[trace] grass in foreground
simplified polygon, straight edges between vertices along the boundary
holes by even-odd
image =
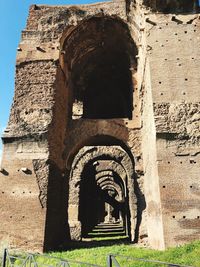
[[[121,244],[109,246],[90,248],[75,249],[70,251],[60,252],[56,252],[48,254],[54,257],[59,257],[57,258],[76,260],[96,264],[98,264],[102,266],[106,266],[106,258],[108,254],[118,254],[131,257],[138,258],[144,258],[150,260],[156,260],[178,264],[187,265],[198,267],[200,267],[200,240],[187,245],[169,249],[165,251],[159,251],[143,248],[137,248],[133,245],[127,244]],[[130,261],[129,260],[117,257],[118,262],[119,262],[121,267],[146,266],[146,267],[157,266],[161,265],[155,264]]]
[[[103,267],[106,267],[106,260],[108,254],[119,254],[119,255],[137,258],[142,258],[148,260],[155,260],[165,262],[190,266],[200,267],[200,241],[197,241],[187,245],[169,249],[165,251],[160,251],[143,248],[139,248],[133,245],[121,243],[121,244],[110,245],[93,247],[75,249],[61,252],[54,252],[46,254],[46,256],[51,256],[48,258],[42,256],[44,255],[34,256],[39,266],[44,266],[44,264],[52,266],[56,266],[59,261],[50,257],[54,257],[58,259],[79,261],[93,264],[97,264]],[[136,261],[130,261],[125,258],[121,258],[117,256],[116,258],[120,265],[120,267],[159,267],[164,265],[157,264],[153,263]],[[13,266],[20,266],[26,257],[26,254],[22,253],[18,254],[18,252],[16,256],[22,256],[22,261],[18,258]],[[70,263],[70,267],[77,267],[82,265]],[[0,260],[1,263],[1,257]]]

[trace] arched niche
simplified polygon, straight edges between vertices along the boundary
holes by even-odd
[[[61,49],[60,62],[62,70],[65,74],[67,87],[70,91],[68,104],[72,118],[97,119],[128,118],[131,119],[133,111],[133,93],[134,87],[133,80],[133,76],[136,71],[137,67],[136,57],[137,53],[137,49],[131,37],[127,24],[117,17],[100,15],[94,16],[83,21],[73,28],[67,31],[63,36],[61,40]]]

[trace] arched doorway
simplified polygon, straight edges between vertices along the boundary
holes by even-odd
[[[122,226],[124,234],[129,235],[128,231],[127,218],[129,215],[129,210],[128,208],[126,187],[127,179],[125,172],[117,173],[115,169],[117,167],[115,166],[120,164],[115,161],[110,159],[112,158],[101,154],[99,157],[96,157],[85,165],[81,176],[80,189],[79,221],[81,222],[82,231],[81,235],[86,238],[88,234],[96,225],[108,225],[111,231],[113,225],[117,226]]]
[[[69,191],[68,214],[71,238],[73,240],[80,240],[85,236],[99,223],[117,223],[121,224],[126,235],[133,241],[135,237],[135,229],[137,214],[137,208],[136,197],[134,191],[134,168],[133,163],[126,151],[119,146],[83,146],[76,155],[73,161],[69,182]]]

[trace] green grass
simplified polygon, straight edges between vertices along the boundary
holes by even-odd
[[[82,261],[90,263],[97,264],[104,266],[106,266],[106,258],[108,254],[118,254],[138,258],[144,258],[150,260],[156,260],[191,266],[200,267],[200,240],[187,245],[169,249],[165,251],[158,251],[149,249],[141,248],[137,248],[133,245],[124,244],[100,247],[90,248],[75,249],[70,251],[60,252],[56,252],[48,254],[49,255],[60,258],[67,259]],[[156,266],[160,266],[162,265],[155,264],[129,261],[129,260],[123,258],[117,257],[118,262],[119,262],[121,267],[146,266],[146,267]]]
[[[63,259],[66,260],[72,260],[85,262],[95,264],[106,267],[106,259],[108,254],[119,254],[125,256],[137,258],[143,258],[147,260],[155,260],[172,263],[191,266],[200,267],[200,241],[197,241],[187,245],[169,249],[165,251],[160,251],[143,248],[139,248],[133,245],[127,244],[119,244],[103,246],[83,248],[70,250],[61,252],[54,252],[46,254],[45,255]],[[116,258],[119,263],[121,267],[154,267],[165,266],[163,265],[146,262],[131,261],[125,258],[120,258],[118,255]],[[44,263],[53,266],[57,266],[58,260],[50,258],[46,258],[41,255],[35,257],[39,267]],[[19,260],[17,260],[14,266],[18,265],[19,267],[22,262]],[[77,267],[82,265],[77,264],[73,264],[69,267]],[[35,267],[32,263],[29,267]],[[24,258],[24,254],[20,254]]]

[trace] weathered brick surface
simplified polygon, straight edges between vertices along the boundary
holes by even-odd
[[[74,239],[79,240],[82,226],[79,220],[79,191],[84,169],[96,158],[100,165],[95,171],[108,173],[108,165],[112,173],[116,171],[123,180],[126,172],[128,184],[127,189],[129,196],[130,221],[129,233],[136,242],[160,249],[194,240],[200,238],[199,199],[200,189],[198,168],[200,148],[200,122],[199,107],[200,103],[199,82],[199,15],[196,1],[186,2],[181,7],[181,1],[160,1],[117,1],[77,6],[31,6],[26,28],[23,32],[17,55],[16,68],[15,92],[8,125],[3,137],[4,149],[0,177],[0,213],[1,217],[0,238],[12,246],[30,250],[54,250]],[[128,54],[130,62],[129,73],[132,85],[130,97],[133,105],[132,118],[87,119],[83,117],[83,103],[81,97],[87,85],[89,76],[101,60],[101,47],[109,48],[103,55],[115,57],[119,55],[121,65],[125,66],[123,60]],[[131,158],[131,165],[125,161],[126,156]],[[99,151],[88,153],[88,148]],[[109,186],[114,186],[114,177]],[[118,72],[118,81],[122,74]],[[106,77],[100,73],[102,80]],[[98,63],[94,61],[93,53]],[[121,154],[121,149],[127,153]],[[119,151],[115,153],[116,146]],[[120,186],[116,185],[118,192]],[[133,177],[128,177],[131,172]]]

